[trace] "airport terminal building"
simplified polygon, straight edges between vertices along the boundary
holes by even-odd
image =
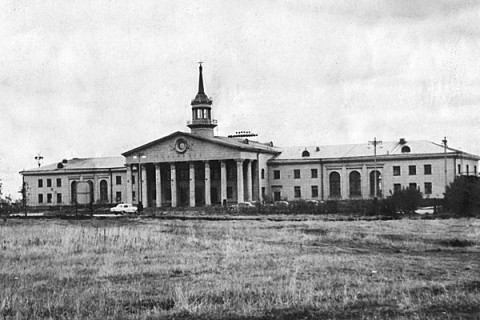
[[[334,200],[367,199],[386,196],[402,187],[419,188],[425,198],[442,198],[445,186],[460,175],[478,175],[479,156],[428,141],[411,141],[401,138],[396,141],[382,143],[382,149],[367,144],[299,146],[287,148],[276,146],[271,142],[261,143],[240,135],[226,137],[213,135],[218,122],[212,118],[212,101],[204,92],[202,66],[199,67],[198,93],[191,102],[192,113],[187,125],[191,132],[177,131],[159,139],[125,152],[120,157],[75,158],[21,172],[26,188],[27,206],[65,206],[80,202],[91,202],[100,204],[129,203],[137,204],[141,201],[144,207],[169,207],[186,206],[195,207],[254,201],[275,200]]]

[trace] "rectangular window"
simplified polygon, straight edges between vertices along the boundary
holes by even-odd
[[[136,182],[135,183],[136,177],[135,175],[132,175],[132,184],[133,184],[137,183]]]
[[[56,181],[56,185],[57,187],[61,187],[62,186],[62,182],[61,178],[57,178]]]
[[[412,189],[417,189],[417,184],[415,183],[409,183],[409,188]]]
[[[428,182],[425,182],[424,185],[425,190],[425,194],[432,194],[432,183]]]
[[[466,175],[469,175],[469,166],[467,163],[466,168]]]
[[[456,174],[461,175],[461,164],[458,164],[458,173]]]
[[[301,198],[301,187],[299,186],[295,186],[294,189],[294,197],[297,198]]]
[[[427,175],[431,175],[432,173],[431,166],[430,164],[426,164],[425,166],[424,164],[424,174]]]
[[[311,186],[311,197],[313,198],[317,198],[318,196],[318,186],[314,185],[315,186]]]
[[[280,201],[281,199],[281,192],[279,191],[275,191],[274,194],[274,201]]]
[[[273,176],[273,178],[277,180],[280,179],[280,170],[274,170],[273,173],[274,178]]]
[[[474,174],[477,175],[477,166],[474,166]]]
[[[132,202],[136,202],[136,192],[134,191],[132,191]],[[171,193],[167,193],[167,195],[169,194]],[[167,200],[169,200],[168,198]]]
[[[233,166],[228,166],[227,164],[227,180],[231,180],[235,178],[236,174],[236,168]]]
[[[57,193],[57,204],[61,204],[62,202],[62,194],[61,193]]]
[[[299,169],[295,169],[294,172],[294,179],[300,179],[300,171]]]
[[[52,195],[53,194],[49,193],[47,195],[47,203],[52,203]]]
[[[116,193],[116,202],[119,203],[122,201],[122,193],[118,191]]]
[[[261,179],[264,179],[265,177],[265,169],[262,168],[261,171]]]
[[[116,176],[116,183],[117,185],[121,185],[122,183],[122,177],[120,176]]]
[[[318,178],[318,170],[316,169],[311,169],[311,178]]]
[[[38,187],[41,188],[43,187],[43,179],[38,179]]]
[[[395,184],[393,185],[394,191],[394,193],[397,192],[401,191],[401,184]]]
[[[265,197],[266,188],[264,187],[261,188],[261,194],[263,200]]]
[[[38,194],[38,203],[43,203],[43,194]]]
[[[401,174],[401,167],[399,166],[393,166],[393,175],[396,176],[400,176]]]
[[[47,179],[47,187],[52,187],[52,180],[51,179]]]
[[[414,165],[410,165],[409,168],[409,175],[416,175],[416,166]]]
[[[232,199],[233,197],[233,188],[230,186],[228,186],[227,189],[227,197],[228,199]]]

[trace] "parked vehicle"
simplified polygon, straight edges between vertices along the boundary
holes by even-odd
[[[137,207],[132,205],[133,204],[118,204],[117,206],[110,209],[110,212],[118,214],[119,213],[136,213],[138,212],[138,208]]]

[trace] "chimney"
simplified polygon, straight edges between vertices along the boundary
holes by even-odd
[[[406,142],[405,138],[400,138],[399,143],[402,145],[406,144]]]

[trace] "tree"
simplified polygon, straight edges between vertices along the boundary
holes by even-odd
[[[410,187],[408,188],[404,188],[393,193],[390,198],[391,202],[391,206],[395,209],[395,212],[399,211],[403,213],[414,213],[419,206],[422,199],[422,193],[416,188]]]
[[[445,188],[445,206],[454,213],[458,215],[472,216],[480,210],[480,181],[478,177],[474,176],[459,176]]]

